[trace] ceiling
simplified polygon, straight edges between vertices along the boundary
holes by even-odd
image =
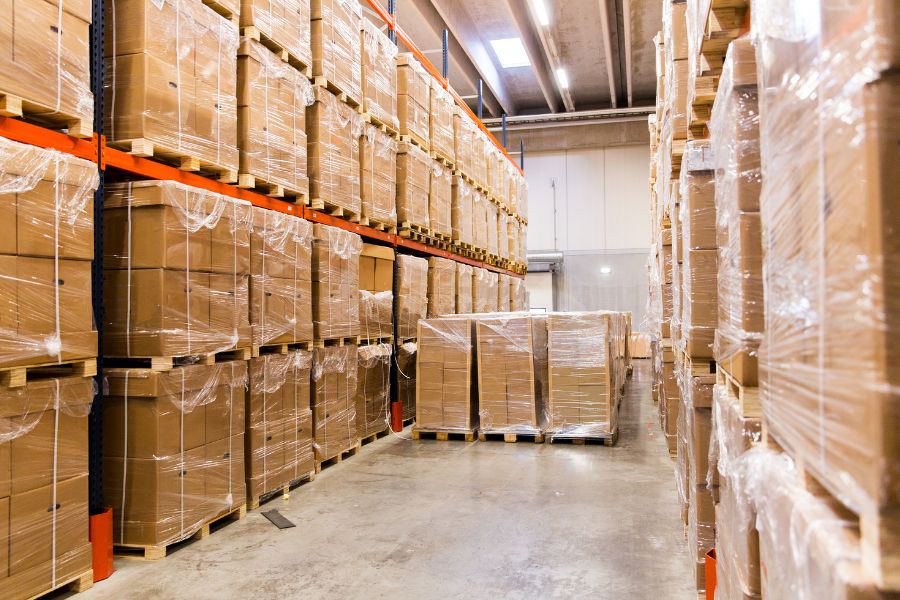
[[[545,114],[654,105],[656,88],[655,55],[652,38],[661,27],[661,2],[657,0],[396,0],[397,22],[436,67],[441,66],[442,30],[449,31],[449,77],[452,86],[476,109],[478,79],[484,80],[484,117]],[[519,37],[531,64],[524,67],[503,68],[490,41]],[[541,25],[536,6],[542,1],[550,20],[546,26]],[[567,89],[560,86],[556,73],[559,68],[565,69],[569,84]],[[365,8],[369,0],[360,0]],[[380,0],[386,8],[387,0]]]

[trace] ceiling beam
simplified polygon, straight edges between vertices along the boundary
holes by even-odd
[[[612,108],[617,108],[617,98],[614,65],[612,58],[612,34],[610,28],[609,11],[608,0],[599,0],[599,4],[606,66],[611,104]]]
[[[562,66],[557,47],[551,34],[539,22],[530,1],[528,11],[532,28],[537,31],[543,51],[543,55],[549,64],[551,72],[550,76],[553,80],[557,91],[562,99],[566,111],[572,112],[576,109],[569,90],[562,87],[555,75],[556,71]],[[551,112],[558,112],[551,106]]]
[[[629,108],[633,106],[632,59],[631,32],[631,19],[630,0],[622,0],[624,25],[625,64],[626,76],[626,82],[627,104]]]
[[[500,111],[512,115],[517,113],[516,105],[506,90],[501,77],[484,43],[481,39],[464,6],[457,0],[443,0],[438,3],[431,0],[411,0],[403,4],[404,8],[409,4],[414,5],[426,21],[434,21],[434,16],[447,27],[452,37],[459,42],[459,49],[468,59],[498,102]],[[440,39],[440,28],[435,31]],[[477,90],[477,77],[474,85]]]
[[[540,37],[542,28],[534,26],[534,21],[531,14],[531,8],[526,6],[527,0],[505,0],[512,17],[512,22],[522,41],[531,62],[538,83],[550,111],[555,113],[559,111],[559,103],[556,93],[555,76],[550,70],[543,46],[543,41]],[[537,29],[538,35],[534,34]]]

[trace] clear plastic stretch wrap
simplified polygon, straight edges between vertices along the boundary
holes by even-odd
[[[180,356],[211,353],[249,346],[251,330],[248,315],[251,238],[251,204],[171,181],[138,181],[107,185],[104,206],[104,351],[107,355],[124,357]]]
[[[498,274],[498,284],[497,291],[498,289],[497,310],[499,312],[508,312],[510,309],[510,276],[503,274]]]
[[[437,80],[432,78],[431,83],[429,121],[430,137],[430,148],[432,152],[451,162],[456,163],[453,118],[457,108],[454,100],[450,94]]]
[[[473,313],[486,313],[497,312],[498,307],[497,303],[498,299],[498,274],[479,267],[473,267],[472,303]]]
[[[679,191],[681,217],[680,221],[684,247],[681,283],[681,328],[683,339],[680,345],[688,355],[694,357],[712,358],[713,343],[718,319],[717,274],[718,253],[716,243],[715,180],[713,151],[708,140],[687,142],[683,158]]]
[[[246,427],[245,448],[247,496],[252,500],[275,490],[279,490],[314,471],[314,462],[312,440],[312,413],[310,408],[312,352],[305,350],[293,350],[283,354],[264,354],[249,361],[249,392],[246,405]]]
[[[94,379],[76,376],[72,377],[32,379],[20,387],[0,386],[0,545],[0,587],[7,598],[31,598],[39,596],[91,570],[92,555],[88,532],[88,419],[95,391]],[[55,504],[57,510],[47,510]]]
[[[324,77],[332,86],[358,103],[362,101],[362,57],[360,32],[362,17],[362,8],[357,0],[311,0],[312,65],[314,77]]]
[[[319,347],[313,350],[313,367],[312,371],[313,391],[311,398],[313,417],[313,446],[316,460],[320,462],[330,459],[358,444],[359,440],[356,429],[356,405],[358,349],[356,345]]]
[[[518,171],[511,163],[507,162],[506,166],[507,172],[504,181],[504,186],[507,191],[506,198],[506,205],[511,214],[516,214],[518,203],[518,182],[517,180],[520,175]]]
[[[237,73],[238,27],[199,1],[169,0],[114,0],[106,4],[106,68],[104,72],[105,103],[105,132],[111,145],[122,145],[132,152],[182,160],[187,165],[199,160],[201,166],[213,165],[222,177],[238,170],[236,77]]]
[[[397,389],[396,398],[401,404],[402,419],[405,422],[416,417],[416,372],[417,346],[416,342],[405,342],[397,347],[396,365],[397,369]]]
[[[93,195],[98,185],[97,165],[55,151],[42,149],[0,138],[0,366],[46,363],[97,356],[97,336],[93,325],[91,262],[94,245]]]
[[[357,384],[355,402],[356,424],[357,438],[364,438],[382,432],[388,427],[390,418],[390,372],[392,352],[392,344],[361,345],[358,349]]]
[[[461,176],[454,175],[452,179],[451,214],[452,236],[453,240],[460,243],[474,245],[474,187]]]
[[[452,214],[451,207],[452,185],[452,170],[437,160],[432,159],[429,189],[429,228],[437,233],[450,236],[452,232]]]
[[[477,128],[473,121],[463,109],[458,106],[454,106],[453,113],[454,146],[455,164],[457,170],[467,175],[471,172],[472,165],[473,139]]]
[[[484,316],[475,320],[476,327],[479,415],[479,431],[487,433],[514,433],[536,435],[541,434],[547,421],[541,385],[547,383],[547,316],[532,316],[525,314],[493,316]]]
[[[288,192],[308,194],[306,116],[307,107],[313,103],[315,98],[312,86],[306,77],[260,43],[248,37],[243,37],[238,52],[237,118],[239,159],[239,184],[251,187],[247,174],[265,183],[283,186]]]
[[[527,221],[528,215],[528,184],[524,175],[520,175],[517,179],[517,200],[518,198],[517,211],[518,215]]]
[[[250,318],[253,346],[309,341],[313,339],[312,302],[312,259],[313,228],[310,222],[290,215],[257,207],[252,207],[252,233],[250,240]]]
[[[53,126],[64,125],[72,135],[89,137],[93,128],[93,112],[94,102],[90,84],[90,39],[89,30],[92,20],[91,3],[82,0],[73,2],[47,2],[43,0],[15,0],[6,4],[0,23],[0,28],[4,33],[4,67],[0,73],[0,89],[7,93],[7,109],[15,108],[16,99],[23,102],[28,115],[48,121]]]
[[[375,125],[365,124],[360,144],[361,188],[361,216],[368,218],[370,225],[380,224],[388,226],[396,226],[397,222],[396,198],[397,194],[397,161],[398,143],[393,137],[383,132]]]
[[[766,332],[759,352],[761,400],[771,435],[814,477],[872,526],[865,563],[878,580],[900,587],[900,518],[896,518],[900,503],[900,385],[898,319],[900,312],[900,213],[897,209],[897,191],[900,187],[897,150],[900,145],[900,76],[890,69],[900,66],[897,3],[882,0],[790,2],[768,0],[753,4],[752,23],[758,57],[762,177],[761,212],[764,259]]]
[[[724,367],[738,382],[747,385],[756,385],[758,348],[764,332],[764,309],[761,225],[759,210],[761,179],[758,101],[754,50],[748,38],[739,38],[731,43],[719,82],[719,90],[709,125],[716,166],[715,192],[718,246],[718,295],[719,311],[714,353],[720,367]]]
[[[519,222],[518,249],[518,262],[525,265],[527,262],[527,232],[528,228],[525,223]]]
[[[342,229],[315,223],[313,227],[312,272],[312,302],[314,333],[314,339],[321,340],[356,336],[360,333],[359,296],[360,273],[359,269],[362,244],[360,236]]]
[[[308,66],[313,65],[310,0],[240,0],[240,28],[248,35],[246,28],[253,27],[259,32],[258,38],[264,37],[281,49],[287,51],[292,58]],[[283,64],[287,66],[287,60]]]
[[[719,501],[716,508],[717,591],[723,598],[760,599],[760,572],[759,539],[756,527],[756,514],[750,498],[744,489],[746,482],[743,459],[744,454],[761,441],[761,419],[743,416],[740,401],[723,385],[716,385],[714,389],[713,420],[713,434],[710,446],[710,482],[713,469],[717,469],[719,477]]]
[[[165,546],[188,537],[212,520],[245,504],[245,396],[248,377],[246,360],[219,363],[187,365],[163,372],[142,368],[107,368],[103,413],[103,489],[105,502],[113,508],[113,543],[127,546]]]
[[[431,76],[411,54],[399,54],[396,59],[397,69],[397,103],[400,134],[411,136],[418,146],[424,149],[429,149],[430,129],[430,118]]]
[[[624,336],[624,324],[618,313],[596,312],[550,313],[547,321],[549,377],[548,406],[548,432],[554,436],[569,438],[587,437],[612,434],[617,430],[618,392],[620,386],[616,336]]]
[[[506,189],[504,185],[504,175],[506,171],[507,160],[496,146],[489,144],[489,153],[488,157],[490,172],[490,187],[492,196],[501,204],[505,202]]]
[[[427,317],[430,318],[445,315],[451,315],[456,313],[456,289],[457,263],[453,260],[436,257],[428,257],[428,266],[427,307]]]
[[[663,44],[665,55],[665,62],[670,62],[674,60],[686,60],[688,55],[687,20],[686,22],[687,5],[683,2],[667,1],[663,2],[662,22]]]
[[[486,227],[487,237],[487,244],[486,248],[489,254],[499,256],[499,233],[498,229],[500,208],[492,201],[486,199],[485,204],[487,216],[487,223]]]
[[[473,190],[473,234],[474,244],[478,249],[486,250],[488,246],[488,205],[491,203],[481,191]]]
[[[685,28],[687,48],[688,70],[688,92],[687,105],[689,112],[695,99],[696,82],[701,75],[703,64],[707,64],[707,76],[711,70],[709,63],[714,62],[702,56],[700,51],[705,38],[705,33],[708,21],[712,18],[716,34],[720,30],[730,30],[735,25],[724,18],[721,22],[714,14],[710,14],[712,0],[687,0],[685,14]],[[730,11],[733,15],[743,14],[744,5],[742,4]],[[721,10],[720,15],[727,18],[725,12]]]
[[[395,130],[399,130],[399,123],[397,105],[397,71],[396,66],[397,46],[369,19],[363,18],[361,22],[363,110],[379,122]]]
[[[505,227],[505,231],[500,233],[505,236],[507,252],[506,258],[514,262],[518,262],[519,248],[519,241],[518,236],[520,232],[519,223],[515,217],[504,213]]]
[[[310,182],[310,195],[314,207],[324,208],[336,207],[358,214],[361,208],[360,177],[360,138],[363,132],[363,121],[357,111],[323,88],[315,87],[315,101],[307,110],[308,171]]]
[[[475,348],[473,341],[475,324],[471,319],[463,317],[441,317],[419,321],[418,340],[416,390],[416,427],[425,430],[460,431],[473,432],[478,426],[477,391],[471,383],[475,367]]]
[[[396,258],[396,280],[395,285],[397,292],[395,300],[397,319],[397,328],[398,343],[417,338],[417,325],[420,319],[426,318],[428,305],[428,278],[429,264],[427,259],[403,254],[398,254]]]
[[[398,145],[397,166],[397,190],[396,199],[397,219],[401,224],[406,223],[428,228],[429,224],[429,197],[431,189],[432,160],[428,154],[413,144],[401,143]]]
[[[385,338],[393,336],[393,293],[389,291],[373,292],[361,289],[359,293],[360,297],[359,303],[360,322],[360,338],[367,339]]]
[[[464,314],[476,312],[473,306],[473,266],[462,263],[455,262],[455,309],[454,313],[459,314]]]
[[[488,183],[487,179],[486,144],[488,143],[484,132],[476,127],[474,130],[472,150],[470,165],[470,172],[467,174],[478,184],[483,186]]]
[[[528,304],[527,291],[524,279],[516,277],[510,277],[510,283],[511,287],[510,296],[511,301],[510,310],[514,312],[520,312],[527,311],[529,308]]]

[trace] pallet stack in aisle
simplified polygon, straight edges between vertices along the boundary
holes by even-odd
[[[4,235],[0,236],[0,339],[0,414],[4,429],[0,445],[0,588],[11,598],[31,598],[68,585],[79,591],[93,584],[91,550],[88,536],[88,419],[95,392],[92,376],[96,374],[97,334],[93,327],[91,295],[91,262],[93,255],[93,194],[98,185],[97,165],[68,155],[0,138],[0,200]]]
[[[204,172],[226,183],[238,182],[239,158],[237,143],[237,55],[239,40],[237,24],[226,19],[198,0],[156,3],[149,0],[115,0],[108,5],[105,82],[105,131],[108,145],[136,155],[173,163],[183,170]]]

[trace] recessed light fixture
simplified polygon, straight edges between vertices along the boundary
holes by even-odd
[[[492,40],[490,42],[503,68],[507,68],[526,67],[532,65],[520,37]]]
[[[568,77],[565,68],[558,68],[556,71],[556,77],[560,87],[564,89],[568,89],[569,85]]]
[[[531,0],[531,4],[538,22],[543,27],[549,26],[550,20],[548,11],[544,0]]]
[[[608,266],[602,266],[600,269],[600,273],[606,275],[611,274],[612,270],[612,268]]]

